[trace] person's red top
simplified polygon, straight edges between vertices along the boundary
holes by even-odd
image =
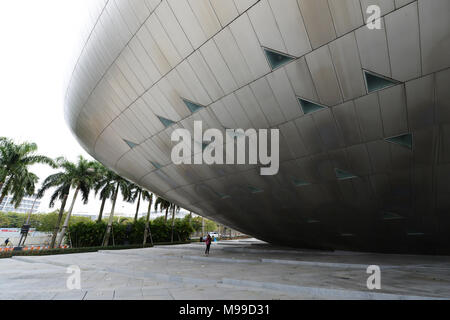
[[[205,243],[206,241],[206,245],[212,244],[211,243],[211,237],[207,237]]]

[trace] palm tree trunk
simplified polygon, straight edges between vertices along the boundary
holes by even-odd
[[[167,206],[165,214],[165,221],[163,222],[167,223],[168,213],[169,208]]]
[[[114,213],[116,202],[118,196],[119,188],[119,182],[117,182],[116,190],[115,191],[114,196],[113,203],[109,219],[105,235],[102,246],[108,246],[110,234],[113,222]]]
[[[203,216],[202,218],[202,236],[206,235],[205,234],[205,222]]]
[[[74,206],[76,199],[80,189],[78,186],[73,197],[71,205],[68,213],[65,219],[64,224],[61,231],[59,239],[57,243],[58,247],[61,246],[62,243],[64,239],[69,223],[70,219]]]
[[[102,199],[102,202],[99,214],[97,221],[97,222],[101,222],[102,220],[102,219],[104,208],[106,201],[106,197]]]
[[[149,202],[149,205],[146,219],[146,223],[145,227],[144,234],[143,246],[145,246],[147,242],[147,237],[150,236],[151,245],[153,246],[153,241],[150,226],[149,220],[150,222],[151,204],[153,203]]]
[[[173,243],[174,230],[175,214],[175,205],[173,205],[172,212],[172,220],[171,235],[171,242]]]
[[[137,206],[135,215],[134,222],[137,222],[138,218],[138,214],[140,205],[141,197],[141,191],[139,191],[139,194]]]
[[[0,186],[0,191],[2,191],[2,188],[6,185],[8,185],[10,181],[11,177],[9,178],[5,178],[1,185]],[[7,195],[8,194],[4,194],[3,196],[3,192],[1,192],[0,195],[0,204],[2,203],[4,199]]]
[[[0,194],[0,204],[2,203],[6,195],[4,195],[1,193]],[[4,184],[5,180],[4,182],[0,184],[0,192],[1,192],[4,185],[5,183]]]
[[[63,199],[62,202],[58,217],[57,226],[56,224],[55,229],[53,233],[50,245],[50,248],[54,248],[55,243],[56,241],[57,233],[58,233],[61,222],[63,215],[65,206],[67,201],[68,195],[69,194],[65,194]]]

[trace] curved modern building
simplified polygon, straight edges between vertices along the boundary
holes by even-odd
[[[67,122],[80,143],[92,156],[126,178],[187,209],[243,232],[273,243],[306,248],[327,248],[394,252],[450,253],[450,0],[102,0],[97,3],[67,90],[65,113]],[[193,121],[202,121],[204,128],[280,129],[280,170],[276,176],[261,176],[258,165],[174,165],[171,160],[171,133],[178,128],[193,130]],[[380,18],[366,25],[370,16],[376,15],[379,10]]]

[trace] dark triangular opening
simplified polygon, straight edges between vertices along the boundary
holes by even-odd
[[[422,232],[410,231],[412,232],[407,232],[407,235],[410,236],[422,236],[426,235]]]
[[[286,64],[295,59],[295,57],[279,52],[270,49],[264,48],[263,49],[265,54],[270,65],[272,69],[273,70],[282,66]]]
[[[169,127],[174,124],[176,123],[173,121],[160,116],[158,116],[159,119],[165,127]]]
[[[398,136],[385,139],[385,141],[392,143],[397,144],[403,147],[410,149],[412,149],[413,143],[413,135],[409,133],[407,134],[406,134]]]
[[[385,77],[368,71],[364,70],[364,73],[366,81],[368,93],[369,93],[386,88],[392,86],[399,84],[399,82]]]
[[[192,113],[194,113],[198,111],[203,108],[205,107],[201,105],[200,105],[185,99],[182,99],[185,104]]]
[[[295,186],[297,187],[301,187],[310,185],[310,183],[305,181],[294,178],[292,180]]]
[[[260,193],[264,192],[264,190],[254,187],[250,186],[248,187],[252,194]]]
[[[303,111],[305,115],[308,114],[312,113],[319,110],[325,109],[326,107],[301,98],[298,98],[299,101]]]
[[[350,233],[341,233],[341,235],[340,233],[341,237],[354,237],[354,234]]]
[[[223,200],[231,198],[231,196],[225,194],[219,193],[218,192],[218,196],[221,197],[219,198]]]
[[[138,144],[132,142],[125,139],[122,140],[132,149],[138,145]]]
[[[340,169],[335,169],[336,176],[338,180],[344,180],[356,178],[358,177],[350,173]]]
[[[383,211],[382,213],[383,217],[383,220],[400,220],[405,218],[399,215],[399,214],[387,211]]]

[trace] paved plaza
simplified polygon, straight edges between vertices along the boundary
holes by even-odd
[[[450,299],[450,257],[375,254],[353,252],[298,250],[277,247],[255,240],[223,241],[213,244],[210,256],[204,256],[204,245],[200,243],[172,246],[157,246],[153,248],[37,257],[15,257],[11,259],[0,259],[0,299],[57,300],[99,300],[153,299],[176,300],[182,299],[193,300],[219,299],[232,300],[257,299],[266,300],[315,299]],[[366,272],[369,265],[378,265],[381,270],[381,290],[371,290],[367,289],[367,280],[370,275]],[[81,289],[68,290],[66,280],[72,275],[66,271],[75,265],[81,269]]]

